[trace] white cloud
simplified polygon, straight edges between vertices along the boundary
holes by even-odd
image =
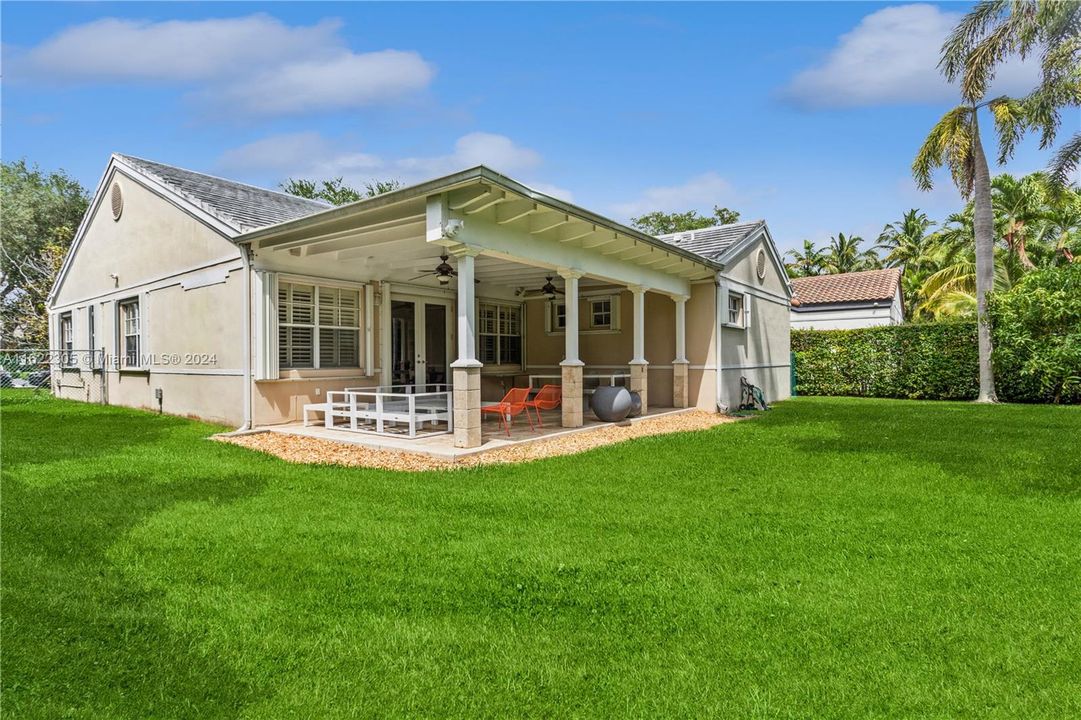
[[[932,5],[914,4],[884,8],[864,17],[856,27],[839,38],[838,43],[822,63],[797,74],[781,94],[799,106],[813,109],[951,101],[958,97],[957,91],[946,82],[937,67],[943,40],[961,17],[961,13],[946,12]],[[1034,85],[1036,72],[1031,63],[1010,62],[1000,69],[992,93],[1017,93],[1026,91]]]
[[[733,188],[729,182],[714,172],[708,172],[691,178],[681,185],[652,187],[643,191],[639,197],[631,201],[614,205],[610,209],[617,217],[628,218],[653,211],[680,212],[695,209],[701,211],[711,211],[714,205],[724,205],[732,200]]]
[[[542,156],[535,150],[519,145],[506,136],[476,131],[458,138],[451,152],[441,155],[388,158],[360,151],[344,141],[328,139],[317,132],[301,132],[270,136],[227,151],[219,159],[218,164],[223,171],[244,175],[256,175],[278,179],[289,177],[326,178],[342,176],[348,183],[356,185],[374,179],[396,179],[409,184],[452,173],[482,164],[512,176],[535,171],[542,163]],[[569,200],[573,197],[569,190],[538,182],[530,182],[530,186],[542,192]]]
[[[340,20],[324,20],[312,26],[291,26],[263,13],[239,18],[155,22],[107,18],[72,27],[15,56],[15,75],[38,81],[81,83],[137,82],[189,86],[194,100],[231,113],[273,115],[341,109],[394,101],[429,86],[435,69],[417,53],[392,49],[357,54],[346,47],[339,34]]]

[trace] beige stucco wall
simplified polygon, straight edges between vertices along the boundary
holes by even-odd
[[[756,266],[758,250],[765,247],[764,240],[751,246],[725,268],[725,291],[743,293],[746,305],[750,310],[750,321],[747,328],[722,327],[721,343],[722,376],[723,380],[722,401],[730,407],[738,405],[740,398],[740,377],[744,376],[752,383],[762,388],[769,402],[790,398],[790,345],[789,304],[785,292],[786,279],[767,257],[765,279],[758,279]],[[722,302],[723,319],[727,319],[728,299],[724,298]]]
[[[111,182],[105,185],[105,203],[91,208],[91,216],[50,309],[53,317],[72,312],[74,349],[89,349],[89,307],[94,307],[96,329],[94,346],[106,352],[105,392],[108,403],[158,410],[155,389],[162,389],[161,408],[165,413],[197,417],[231,426],[243,422],[243,391],[244,273],[239,251],[230,241],[131,178],[118,173],[112,179],[121,186],[125,203],[119,221],[114,220],[107,200]],[[137,370],[119,370],[114,362],[119,351],[117,303],[128,298],[139,298],[142,327],[141,350],[145,366]],[[99,376],[84,368],[83,385],[96,383]],[[58,393],[66,397],[78,393],[67,386]],[[72,385],[72,371],[65,371],[65,385]]]

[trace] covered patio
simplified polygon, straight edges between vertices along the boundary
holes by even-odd
[[[370,393],[375,386],[442,387],[447,395],[446,417],[420,419],[426,438],[412,432],[401,438],[400,421],[380,426],[372,440],[356,420],[349,428],[285,425],[280,430],[325,434],[351,442],[403,445],[398,449],[447,447],[468,450],[591,426],[587,395],[597,384],[622,384],[641,395],[644,414],[688,407],[687,308],[695,281],[711,281],[717,270],[698,256],[569,204],[540,194],[483,167],[249,234],[240,239],[250,247],[264,322],[256,321],[256,364],[276,374],[279,356],[265,338],[278,338],[274,322],[284,323],[282,287],[294,278],[354,282],[361,291],[359,328],[365,381],[347,390]],[[523,417],[515,418],[509,439],[482,405],[500,400],[510,388],[538,389],[545,384],[560,386],[560,408],[543,413],[544,430],[531,431]],[[648,343],[665,385],[652,403]],[[330,397],[326,401],[365,402],[347,394]]]

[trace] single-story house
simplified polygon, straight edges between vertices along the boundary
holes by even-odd
[[[509,387],[560,385],[564,427],[583,425],[583,396],[592,383],[620,381],[640,393],[646,407],[697,407],[712,411],[738,403],[741,375],[762,388],[770,401],[789,397],[789,282],[765,222],[751,222],[658,238],[534,190],[483,165],[338,207],[117,153],[111,158],[50,295],[49,306],[56,392],[99,378],[109,403],[163,410],[247,428],[297,422],[307,406],[350,387],[385,393],[428,391],[445,399],[442,432],[451,432],[458,448],[481,444],[481,403],[500,399]],[[351,389],[338,402],[357,403]]]
[[[796,278],[792,279],[791,329],[849,329],[904,323],[904,310],[901,286],[901,270],[896,268]]]

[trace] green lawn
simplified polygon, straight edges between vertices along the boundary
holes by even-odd
[[[1081,408],[802,398],[782,404],[761,417],[699,433],[653,438],[522,466],[421,474],[294,466],[240,448],[202,440],[217,428],[184,420],[6,391],[2,399],[2,702],[5,716],[25,718],[536,717],[1077,717],[1081,707]]]

